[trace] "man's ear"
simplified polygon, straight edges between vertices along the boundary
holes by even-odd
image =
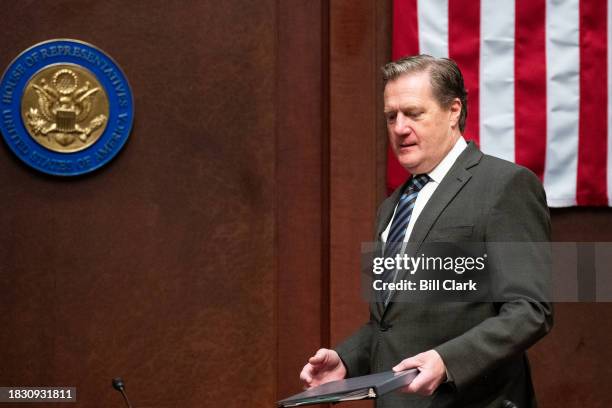
[[[450,121],[451,127],[457,127],[458,125],[459,120],[462,108],[462,104],[459,98],[455,98],[452,102],[449,108],[450,116]]]

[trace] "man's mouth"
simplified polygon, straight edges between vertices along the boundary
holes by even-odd
[[[399,149],[409,148],[417,145],[413,142],[403,142],[405,143],[400,143],[399,147],[401,148]]]

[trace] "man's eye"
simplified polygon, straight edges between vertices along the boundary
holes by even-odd
[[[386,115],[386,118],[387,122],[391,123],[392,122],[396,119],[396,115],[394,114],[388,114],[390,115]]]

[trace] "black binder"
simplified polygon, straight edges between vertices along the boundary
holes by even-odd
[[[303,392],[277,402],[278,407],[292,407],[323,403],[333,403],[365,399],[373,399],[390,392],[410,384],[418,373],[417,368],[399,372],[388,371],[364,376],[329,382],[316,387],[311,388]]]

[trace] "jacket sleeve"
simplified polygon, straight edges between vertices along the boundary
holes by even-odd
[[[334,348],[339,355],[344,364],[347,371],[347,378],[352,377],[370,374],[370,358],[372,339],[375,332],[374,327],[374,322],[370,320],[348,338]]]
[[[442,358],[457,389],[461,389],[506,359],[520,354],[551,330],[553,322],[553,310],[548,298],[550,255],[550,218],[543,188],[536,176],[527,169],[519,168],[501,179],[497,178],[498,190],[486,222],[486,244],[488,272],[492,280],[496,315],[485,320],[465,333],[442,344],[435,348]]]

